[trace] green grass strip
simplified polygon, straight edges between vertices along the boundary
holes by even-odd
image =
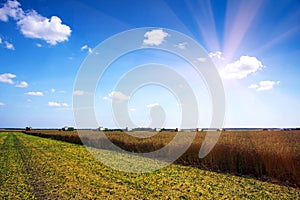
[[[0,161],[0,199],[33,199],[34,197],[32,192],[32,188],[29,182],[29,177],[26,173],[25,167],[21,157],[20,150],[16,142],[16,137],[14,133],[10,133],[5,136],[1,137],[1,138],[5,137],[5,139],[1,145],[0,150],[1,154]],[[5,135],[2,132],[1,135]]]

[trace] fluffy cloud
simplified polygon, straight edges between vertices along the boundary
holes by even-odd
[[[161,106],[157,103],[151,103],[153,104],[149,104],[145,107],[150,108],[158,106]]]
[[[112,91],[112,92],[108,94],[108,98],[107,96],[103,97],[103,100],[111,100],[116,103],[119,103],[124,101],[129,100],[129,96],[127,96],[121,92],[119,91]]]
[[[16,85],[14,86],[20,88],[24,88],[28,87],[28,83],[24,81],[22,81]]]
[[[206,60],[206,58],[204,57],[200,57],[196,59],[200,62],[205,62]]]
[[[70,106],[66,103],[62,103],[60,104],[64,107],[68,107]]]
[[[9,73],[3,73],[5,74],[0,74],[0,82],[4,83],[13,84],[14,84],[13,80],[12,79],[16,77],[16,75]]]
[[[12,0],[8,0],[0,10],[0,20],[6,22],[8,21],[9,17],[11,17],[16,20],[17,20],[23,17],[24,16],[24,12],[20,7],[20,3],[18,1]]]
[[[43,93],[41,92],[28,92],[24,94],[27,94],[25,95],[38,96],[43,96]]]
[[[54,93],[56,90],[53,88],[51,88],[50,91],[52,93]]]
[[[17,77],[16,76],[15,74],[7,73],[3,73],[5,74],[0,74],[0,82],[4,83],[13,84],[14,84],[14,83],[13,79]],[[19,83],[14,86],[16,87],[23,88],[28,87],[28,83],[24,81],[23,81],[19,82]]]
[[[222,52],[218,51],[216,52],[211,52],[209,53],[209,57],[214,58],[221,59],[219,60],[224,60],[224,58]]]
[[[69,26],[62,24],[62,20],[58,17],[57,16],[53,16],[49,19],[40,15],[34,11],[31,11],[23,18],[17,22],[21,30],[22,34],[26,37],[31,38],[35,38],[44,40],[48,43],[52,45],[56,45],[58,42],[62,42],[67,40],[71,33],[71,30]]]
[[[254,89],[260,87],[256,84],[252,84],[247,88]]]
[[[2,102],[0,102],[0,106],[4,106],[5,104]]]
[[[83,45],[81,48],[81,51],[88,50],[89,53],[92,53],[92,49],[87,45]]]
[[[164,39],[164,38],[168,36],[168,33],[165,32],[161,29],[154,29],[156,30],[152,30],[145,33],[144,36],[146,39],[143,40],[143,44],[146,45],[153,45],[151,46],[155,45],[157,46],[163,43]]]
[[[186,49],[187,43],[188,42],[184,42],[180,43],[174,46],[176,47],[183,50],[184,49]]]
[[[88,45],[84,45],[81,47],[81,51],[82,51],[88,48]]]
[[[82,90],[75,90],[73,93],[73,95],[83,95],[84,93],[84,91]]]
[[[55,45],[59,42],[67,41],[69,36],[71,35],[71,28],[63,23],[62,25],[62,21],[58,16],[53,16],[49,19],[39,14],[34,10],[31,10],[27,12],[24,12],[19,2],[18,1],[14,1],[8,0],[0,10],[0,20],[4,21],[8,21],[8,18],[11,17],[16,20],[21,32],[25,37],[45,40],[48,44]]]
[[[15,50],[14,45],[6,41],[4,43],[6,48],[11,50]]]
[[[238,60],[233,63],[228,64],[222,69],[220,71],[221,76],[226,79],[241,79],[246,77],[250,74],[254,73],[259,70],[260,70],[264,67],[262,63],[255,57],[245,56],[243,56]]]
[[[7,41],[4,41],[0,36],[0,44],[4,44],[4,47],[10,50],[15,50],[14,45],[11,43]]]
[[[68,107],[70,106],[66,103],[52,102],[48,102],[48,106],[51,107]]]
[[[260,81],[259,84],[251,84],[248,88],[252,89],[256,89],[256,91],[264,91],[273,89],[275,85],[279,85],[280,83],[280,81]]]
[[[48,106],[53,107],[59,107],[62,105],[60,103],[56,102],[48,102]]]

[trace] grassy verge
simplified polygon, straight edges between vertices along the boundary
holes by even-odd
[[[1,166],[17,166],[11,168],[5,167],[1,167],[1,188],[0,199],[86,199],[202,199],[300,199],[300,189],[263,182],[253,179],[215,173],[195,168],[176,165],[171,165],[165,168],[150,173],[136,174],[127,173],[114,170],[102,164],[91,156],[84,146],[31,136],[20,133],[0,133],[0,139],[5,138],[1,146]],[[115,153],[105,150],[96,150],[107,154],[111,154],[112,159]]]

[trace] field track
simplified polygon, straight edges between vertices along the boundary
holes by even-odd
[[[227,199],[300,199],[300,190],[296,188],[287,187],[260,181],[253,179],[215,173],[195,168],[176,165],[171,165],[168,167],[151,173],[137,174],[131,174],[114,170],[102,164],[91,156],[84,146],[48,139],[27,135],[22,133],[0,132],[0,199],[114,199]]]

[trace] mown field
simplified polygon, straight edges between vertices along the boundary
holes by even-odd
[[[4,132],[0,132],[0,199],[300,199],[300,192],[299,188],[283,186],[266,182],[262,182],[255,179],[216,173],[191,167],[176,165],[171,165],[165,168],[149,173],[135,174],[122,172],[114,170],[102,164],[91,156],[84,146],[28,135],[22,133]],[[111,151],[98,149],[96,150],[108,154],[114,159],[115,153]]]
[[[282,131],[275,130],[271,131],[228,131],[222,132],[220,137],[214,149],[203,159],[198,159],[198,154],[206,132],[198,132],[194,141],[186,153],[179,158],[176,162],[178,164],[200,168],[218,172],[229,173],[237,175],[245,175],[257,178],[260,180],[297,187],[300,187],[300,130],[288,131]],[[175,136],[176,132],[164,132],[158,133],[154,136],[147,138],[140,138],[131,136],[123,132],[105,132],[105,135],[115,144],[128,151],[135,152],[151,152],[161,148],[169,143]],[[26,133],[39,136],[52,138],[78,144],[82,143],[76,131],[40,130],[33,130]],[[86,134],[88,137],[87,141],[90,146],[105,148],[107,147],[101,144],[102,137],[98,131],[81,131],[82,138]],[[131,134],[141,135],[142,134],[154,134],[147,132],[136,132]]]

